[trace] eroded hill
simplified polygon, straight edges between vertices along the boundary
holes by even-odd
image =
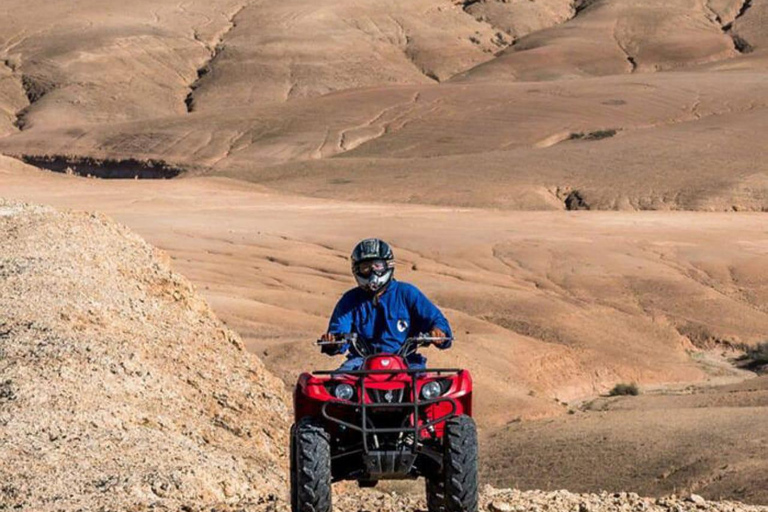
[[[558,190],[579,190],[578,208],[605,209],[762,210],[768,208],[765,155],[761,133],[766,120],[766,0],[668,1],[636,3],[628,0],[560,1],[352,0],[321,3],[310,0],[268,1],[242,0],[130,2],[79,0],[65,4],[12,0],[5,3],[0,32],[0,150],[49,168],[42,156],[53,159],[55,169],[76,168],[84,161],[107,162],[105,172],[90,166],[87,173],[109,175],[110,163],[151,160],[189,172],[231,176],[289,192],[362,201],[371,199],[370,180],[386,175],[376,190],[394,201],[497,207],[508,209],[571,209]],[[408,187],[401,187],[397,177],[407,177]]]

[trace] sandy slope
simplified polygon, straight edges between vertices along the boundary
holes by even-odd
[[[710,498],[725,497],[754,503],[768,503],[767,459],[768,431],[764,419],[768,411],[768,376],[738,384],[723,387],[681,390],[675,393],[651,394],[638,397],[601,398],[574,409],[574,414],[552,420],[510,424],[489,436],[484,444],[486,464],[483,468],[485,478],[496,485],[538,489],[555,489],[564,487],[575,492],[599,488],[614,492],[629,488],[639,493],[698,493]]]
[[[513,79],[531,81],[669,70],[733,58],[739,54],[731,34],[724,31],[723,26],[733,22],[743,3],[739,0],[727,0],[711,6],[708,2],[692,1],[669,2],[664,0],[637,2],[630,0],[595,0],[581,3],[577,17],[568,23],[534,33],[522,39],[491,62],[473,69],[462,75],[459,80]]]

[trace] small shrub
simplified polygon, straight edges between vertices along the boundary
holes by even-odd
[[[746,354],[748,358],[752,361],[754,365],[763,365],[768,364],[768,342],[763,342],[754,347],[751,347],[746,350]]]
[[[570,134],[569,140],[581,140],[594,141],[601,140],[615,136],[619,132],[615,129],[607,129],[603,130],[598,130],[590,132],[575,132]]]
[[[599,130],[592,132],[588,133],[584,138],[586,140],[600,140],[612,137],[617,134],[617,130],[613,129],[609,129],[607,130]]]
[[[626,384],[628,383],[619,383],[614,386],[609,392],[609,396],[627,396],[625,395],[636,396],[640,394],[638,386],[634,383]]]

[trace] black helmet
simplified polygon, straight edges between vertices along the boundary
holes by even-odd
[[[352,271],[359,286],[365,290],[374,293],[384,288],[390,281],[394,272],[394,256],[390,246],[380,239],[372,238],[363,240],[356,245],[351,255],[351,261]]]

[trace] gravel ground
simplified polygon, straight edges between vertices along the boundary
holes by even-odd
[[[717,502],[707,501],[696,495],[682,497],[644,498],[632,493],[623,493],[577,494],[562,490],[550,492],[536,491],[522,491],[506,489],[496,489],[487,485],[481,492],[480,501],[480,510],[488,512],[693,512],[761,512],[768,511],[768,507],[746,505],[735,502]],[[390,512],[427,510],[425,500],[407,496],[356,491],[336,498],[336,509],[347,512]]]

